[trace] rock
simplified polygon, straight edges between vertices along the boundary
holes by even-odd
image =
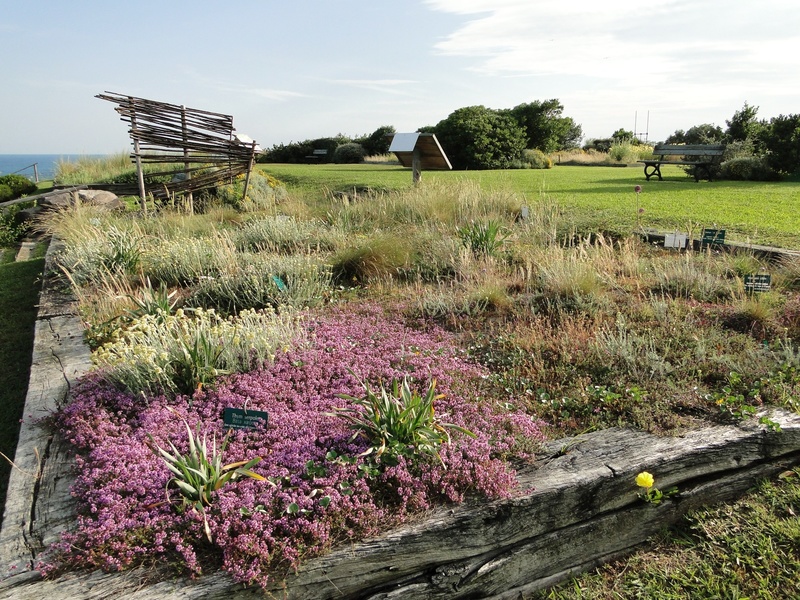
[[[109,210],[117,210],[124,206],[123,202],[114,193],[104,190],[84,189],[78,191],[53,193],[39,200],[38,205],[43,208],[52,210],[61,209],[73,206],[77,202]]]
[[[23,209],[20,209],[15,216],[15,224],[18,225],[34,220],[37,215],[41,213],[45,209],[39,205]]]

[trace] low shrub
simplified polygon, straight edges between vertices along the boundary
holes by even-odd
[[[523,162],[527,164],[529,169],[549,169],[553,167],[553,161],[545,153],[538,149],[526,149],[523,153]]]
[[[240,211],[247,212],[266,209],[272,207],[286,197],[286,190],[277,179],[258,170],[253,169],[248,182],[247,197],[243,196],[246,179],[245,174],[237,176],[233,183],[219,186],[216,190],[216,201],[226,206],[232,206]]]
[[[339,164],[357,164],[363,162],[366,154],[362,145],[358,143],[347,143],[338,146],[333,154],[332,162]]]
[[[780,178],[779,174],[772,170],[767,161],[761,157],[750,156],[746,157],[733,158],[720,164],[720,176],[725,179],[736,180],[763,181],[774,181]]]
[[[213,310],[193,309],[178,309],[174,315],[159,314],[141,316],[93,354],[93,361],[105,379],[135,395],[182,394],[189,395],[226,373],[243,372],[262,367],[265,362],[273,360],[277,351],[289,346],[298,335],[297,322],[292,314],[285,311],[279,314],[271,310],[257,312],[250,310],[241,311],[238,316],[224,319]]]
[[[316,306],[323,303],[332,294],[332,278],[330,268],[318,259],[310,256],[284,256],[272,254],[264,255],[241,255],[237,265],[215,276],[201,279],[188,301],[195,305],[216,309],[229,313],[235,313],[245,309],[277,308],[286,305],[296,307]]]
[[[14,247],[30,230],[31,226],[29,222],[19,220],[18,215],[21,208],[18,204],[0,210],[0,248],[9,247]]]
[[[0,202],[3,202],[16,199],[34,192],[37,190],[37,185],[24,176],[16,174],[4,175],[0,177]]]
[[[408,239],[395,235],[380,235],[355,246],[341,250],[332,259],[332,273],[335,281],[346,285],[363,284],[374,278],[389,278],[404,277],[412,267],[414,251]]]
[[[612,161],[622,163],[634,163],[639,160],[652,154],[653,147],[640,144],[633,144],[629,142],[620,142],[612,145],[608,152],[608,156]]]

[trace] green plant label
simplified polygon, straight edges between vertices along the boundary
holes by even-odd
[[[281,292],[286,292],[288,288],[281,278],[276,275],[272,275],[272,279],[275,284]]]
[[[701,242],[703,246],[717,244],[724,244],[726,231],[725,229],[712,229],[704,228],[702,234],[702,238]]]
[[[265,427],[268,422],[268,413],[265,411],[249,410],[225,407],[223,417],[224,426],[229,429],[253,429],[259,427],[263,421]]]
[[[746,292],[766,292],[770,290],[771,286],[771,275],[767,274],[759,274],[755,275],[746,275],[744,278],[744,284]]]

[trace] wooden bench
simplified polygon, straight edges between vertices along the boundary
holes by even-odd
[[[328,153],[328,149],[314,149],[311,155],[305,156],[306,162],[320,162],[327,157]]]
[[[660,168],[661,164],[689,165],[694,166],[694,177],[697,182],[703,174],[705,179],[712,180],[711,167],[719,164],[725,148],[723,144],[715,145],[678,145],[660,144],[655,146],[653,153],[656,158],[637,161],[644,164],[644,173],[648,182],[653,175],[657,175],[659,180],[663,180]],[[674,160],[664,159],[670,156],[681,157]]]

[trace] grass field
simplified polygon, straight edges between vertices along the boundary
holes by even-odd
[[[0,372],[0,451],[10,459],[14,457],[18,435],[19,425],[27,391],[33,341],[33,332],[37,311],[39,281],[44,263],[43,258],[0,265],[0,363],[4,366]],[[4,506],[8,479],[11,467],[6,460],[0,460],[0,501]]]
[[[638,227],[670,231],[678,230],[696,234],[704,227],[725,228],[729,239],[800,250],[800,213],[797,209],[800,181],[769,182],[709,181],[696,182],[676,166],[663,166],[665,180],[645,181],[641,166],[617,167],[596,166],[592,167],[557,166],[550,170],[462,171],[432,171],[423,173],[423,181],[446,182],[464,180],[477,181],[481,187],[519,195],[521,201],[532,205],[545,199],[556,203],[566,211],[574,211],[578,232],[599,230],[614,233],[626,233]],[[334,191],[344,191],[352,188],[386,190],[404,189],[412,185],[410,169],[390,165],[301,165],[265,164],[258,166],[295,190],[317,190],[321,187]],[[639,184],[643,189],[638,198],[633,189]]]

